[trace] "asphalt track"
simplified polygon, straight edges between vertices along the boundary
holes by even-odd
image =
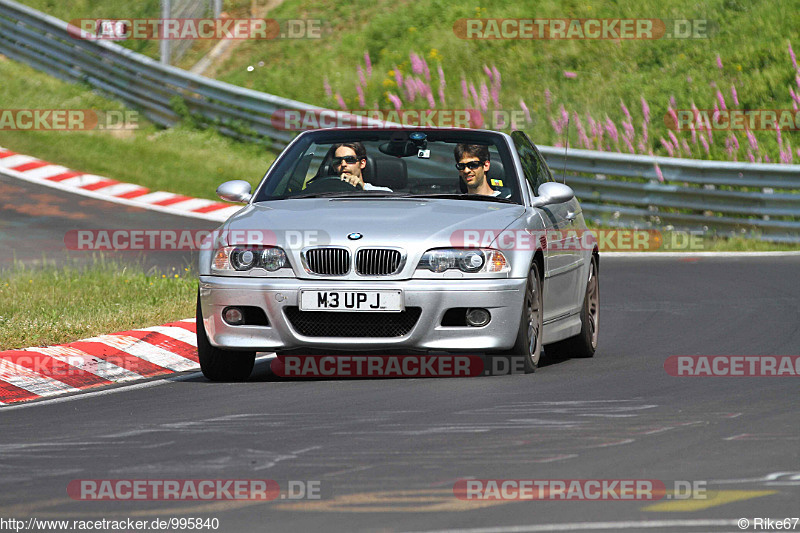
[[[194,374],[70,398],[0,410],[0,517],[82,520],[190,517],[219,518],[219,531],[650,531],[739,531],[737,519],[759,517],[779,518],[800,516],[800,377],[672,377],[664,369],[665,360],[671,355],[797,355],[800,350],[800,257],[733,258],[601,258],[601,344],[594,359],[548,361],[536,374],[453,379],[289,380],[274,377],[263,360],[247,383],[211,383]],[[66,485],[77,479],[272,479],[285,492],[291,480],[319,482],[320,500],[174,502],[170,501],[74,501],[67,496]],[[644,479],[693,482],[707,490],[706,499],[645,501],[463,501],[453,496],[453,484],[459,479]],[[68,222],[73,227],[100,227],[110,222],[121,227],[187,227],[203,222],[114,206],[103,212],[102,202],[76,200],[83,210],[103,218],[73,218],[48,212],[44,206],[58,204],[68,214],[75,199],[58,192],[30,192],[29,185],[1,179],[3,234],[19,256],[37,258],[13,239],[14,231],[53,244]],[[29,214],[8,205],[30,200],[43,202]],[[170,266],[177,256],[144,259],[159,267]]]
[[[139,251],[93,252],[67,249],[64,236],[71,230],[164,229],[210,230],[220,226],[218,222],[167,214],[86,197],[50,187],[11,178],[0,173],[0,264],[0,271],[13,267],[14,263],[30,267],[45,264],[57,264],[88,265],[103,258],[114,261],[142,265],[146,270],[169,271],[173,269],[181,272],[184,267],[196,264],[196,252],[164,250],[144,253]]]

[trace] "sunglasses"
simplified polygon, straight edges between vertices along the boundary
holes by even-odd
[[[332,157],[332,164],[335,166],[339,166],[343,161],[348,164],[356,164],[360,159],[355,156],[345,156],[341,157]]]
[[[484,161],[471,161],[466,163],[456,163],[455,165],[458,170],[462,171],[467,168],[474,170],[484,165]]]

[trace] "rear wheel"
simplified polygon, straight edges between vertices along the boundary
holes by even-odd
[[[582,328],[578,335],[547,346],[547,352],[561,358],[592,358],[596,350],[598,338],[599,296],[599,282],[597,257],[593,255],[591,261],[584,300],[580,315]]]
[[[214,381],[245,381],[251,373],[254,366],[255,351],[240,351],[224,350],[211,345],[204,327],[199,293],[198,292],[196,312],[196,327],[198,356],[202,372],[207,379]]]
[[[501,374],[514,372],[519,366],[517,357],[522,359],[522,368],[526,374],[535,372],[542,352],[543,306],[542,281],[539,272],[538,264],[533,262],[526,281],[525,296],[521,314],[520,322],[514,347],[510,350],[487,358],[487,362],[491,365],[491,373]]]

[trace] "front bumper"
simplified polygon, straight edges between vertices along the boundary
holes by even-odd
[[[200,276],[201,308],[206,331],[211,344],[222,349],[275,351],[305,348],[341,350],[369,350],[392,349],[460,351],[479,351],[509,349],[514,344],[519,326],[524,297],[525,279],[434,280],[372,281],[367,282],[306,280],[291,278],[245,278],[214,276]],[[298,305],[299,289],[342,290],[373,290],[402,289],[406,308],[418,307],[422,310],[419,318],[407,334],[396,337],[325,337],[301,335],[288,319],[286,309]],[[477,307],[488,309],[492,320],[484,327],[441,326],[442,319],[448,308]],[[252,306],[262,308],[269,322],[268,326],[231,326],[222,320],[221,312],[227,306]]]

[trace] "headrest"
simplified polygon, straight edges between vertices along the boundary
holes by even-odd
[[[365,181],[375,186],[387,187],[395,191],[406,188],[408,179],[406,162],[402,158],[386,157],[374,158],[368,155],[365,170]]]

